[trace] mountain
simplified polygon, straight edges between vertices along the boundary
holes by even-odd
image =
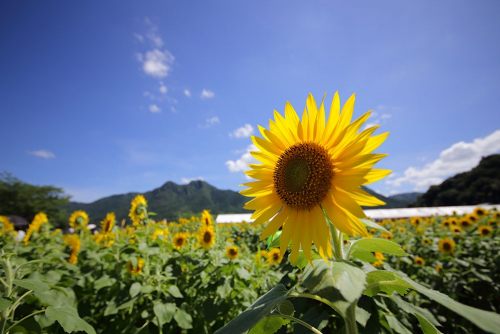
[[[142,194],[148,202],[148,210],[157,213],[156,219],[178,220],[181,217],[187,217],[201,213],[205,209],[210,209],[212,214],[216,215],[222,213],[252,213],[242,207],[251,199],[231,190],[220,190],[203,181],[193,181],[186,185],[178,185],[172,182],[167,182],[161,187]],[[89,214],[90,223],[97,224],[105,217],[107,212],[115,212],[118,221],[125,219],[130,220],[128,216],[130,207],[130,203],[135,196],[140,193],[131,193],[109,196],[88,204],[75,202],[72,202],[67,206],[63,208],[67,210],[68,215],[76,210],[83,210]],[[365,187],[361,187],[366,191],[372,195],[387,203],[383,208],[391,208],[406,207],[407,202],[385,197]]]
[[[155,212],[157,219],[177,220],[181,217],[187,217],[200,213],[205,209],[210,209],[212,214],[216,215],[220,213],[248,213],[252,212],[242,208],[249,199],[236,192],[229,190],[220,190],[203,181],[193,181],[186,185],[178,185],[172,182],[168,182],[159,188],[153,190],[142,194],[148,202],[148,211]],[[130,203],[135,196],[140,193],[127,193],[103,198],[88,204],[72,202],[66,208],[68,213],[78,210],[83,210],[87,212],[90,219],[90,223],[97,224],[105,217],[107,212],[115,212],[118,221],[125,219],[129,220],[128,216],[130,207]]]
[[[419,197],[417,201],[411,204],[412,207],[439,206],[472,205],[487,203],[497,204],[500,203],[500,154],[483,157],[478,166],[467,172],[462,173],[449,178],[439,185],[431,186],[427,192]]]
[[[402,208],[407,207],[408,203],[408,202],[402,200],[394,199],[390,197],[386,197],[366,187],[362,186],[360,188],[367,192],[371,195],[385,202],[386,204],[385,206],[371,207],[363,207],[363,209],[367,209],[368,210],[372,209],[389,208]]]
[[[409,204],[414,202],[419,198],[417,197],[423,194],[419,192],[411,192],[409,193],[405,193],[389,196],[389,198],[402,202]]]

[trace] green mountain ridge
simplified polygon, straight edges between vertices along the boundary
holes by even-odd
[[[160,187],[151,191],[142,194],[148,202],[148,210],[157,214],[155,218],[159,220],[164,218],[170,221],[175,221],[182,217],[186,218],[191,216],[200,214],[204,209],[210,210],[213,215],[228,213],[251,213],[252,211],[243,209],[243,205],[251,199],[231,190],[220,190],[213,186],[203,181],[193,181],[186,185],[181,185],[171,182],[167,182]],[[114,195],[100,199],[91,203],[70,202],[70,205],[64,207],[68,215],[77,210],[83,210],[89,214],[90,223],[97,224],[105,217],[108,212],[115,212],[118,221],[125,219],[130,222],[128,215],[131,200],[140,193],[135,192],[130,193]],[[409,203],[407,202],[383,196],[365,187],[361,187],[366,191],[388,204],[382,208],[391,208],[406,207]]]
[[[440,184],[430,187],[428,191],[420,196],[417,201],[411,204],[412,207],[454,206],[457,205],[474,205],[486,203],[495,204],[500,203],[500,153],[482,158],[478,166],[467,172],[461,173],[447,179]]]

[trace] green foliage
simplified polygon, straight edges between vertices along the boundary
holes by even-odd
[[[49,216],[52,224],[56,226],[68,226],[66,213],[60,208],[68,204],[70,196],[64,194],[64,191],[60,188],[49,186],[38,186],[27,184],[12,176],[11,174],[5,172],[0,174],[0,215],[17,215],[23,217],[30,222],[38,212],[43,212]]]

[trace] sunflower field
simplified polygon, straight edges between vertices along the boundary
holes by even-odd
[[[361,130],[371,111],[351,123],[355,97],[351,96],[341,109],[339,95],[335,93],[327,119],[323,100],[319,108],[310,93],[301,120],[289,102],[285,105],[285,117],[275,111],[268,130],[259,126],[263,138],[251,136],[258,150],[250,153],[263,164],[251,164],[245,174],[256,180],[242,185],[249,187],[239,193],[252,198],[244,207],[253,211],[251,224],[216,224],[206,209],[200,216],[175,222],[155,221],[144,197],[139,195],[131,201],[129,225],[124,219],[119,225],[113,212],[107,213],[95,235],[88,228],[88,215],[82,211],[75,211],[69,219],[72,233],[52,229],[49,218],[42,211],[35,216],[24,236],[17,235],[7,217],[0,217],[0,259],[1,263],[0,334],[84,332],[89,333],[215,333],[219,334],[326,333],[366,334],[377,333],[500,333],[500,251],[499,212],[480,209],[465,216],[413,218],[374,222],[367,217],[361,206],[377,206],[386,204],[359,188],[386,177],[392,171],[371,168],[387,154],[371,153],[387,139],[388,133],[372,136],[378,125]]]
[[[100,232],[92,235],[85,227],[88,217],[80,210],[70,220],[76,233],[64,234],[59,230],[52,230],[48,218],[42,213],[36,216],[23,240],[16,239],[16,233],[6,217],[1,218],[2,274],[2,300],[3,333],[56,333],[84,331],[88,333],[212,333],[227,324],[255,302],[261,295],[278,286],[290,294],[279,305],[279,312],[301,319],[323,333],[338,333],[344,325],[342,318],[342,295],[333,307],[306,296],[331,276],[339,275],[325,270],[318,274],[300,251],[295,265],[282,258],[274,240],[260,242],[259,238],[265,224],[214,224],[208,210],[200,216],[175,222],[153,221],[146,212],[135,225],[118,226],[112,213],[103,220]],[[370,245],[349,249],[358,269],[369,274],[377,271],[386,275],[401,273],[401,281],[394,289],[365,287],[356,310],[359,331],[366,333],[429,333],[420,318],[427,319],[431,326],[445,333],[479,333],[478,323],[482,318],[455,317],[455,311],[464,317],[470,311],[465,305],[498,313],[500,294],[500,213],[477,209],[475,215],[385,220],[377,224],[368,221],[370,236],[360,240],[373,241],[382,240],[386,251],[370,252]],[[306,333],[311,331],[299,323],[276,317],[266,317],[256,323],[249,333]],[[396,244],[403,245],[404,256],[390,255],[400,249]],[[345,251],[356,240],[344,238]],[[443,293],[455,301],[453,305],[447,304],[448,300],[437,292]],[[313,251],[318,263],[325,262]],[[394,281],[396,276],[383,278]],[[307,298],[297,298],[301,293]]]

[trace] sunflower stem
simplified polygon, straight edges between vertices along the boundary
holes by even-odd
[[[342,243],[339,239],[339,232],[335,226],[330,222],[328,222],[329,228],[330,226],[331,236],[333,241],[332,243],[334,256],[336,260],[340,260],[343,259]]]
[[[344,318],[346,326],[346,334],[358,334],[356,319],[356,309],[357,301],[359,300],[355,300],[348,308],[346,313],[346,317]]]

